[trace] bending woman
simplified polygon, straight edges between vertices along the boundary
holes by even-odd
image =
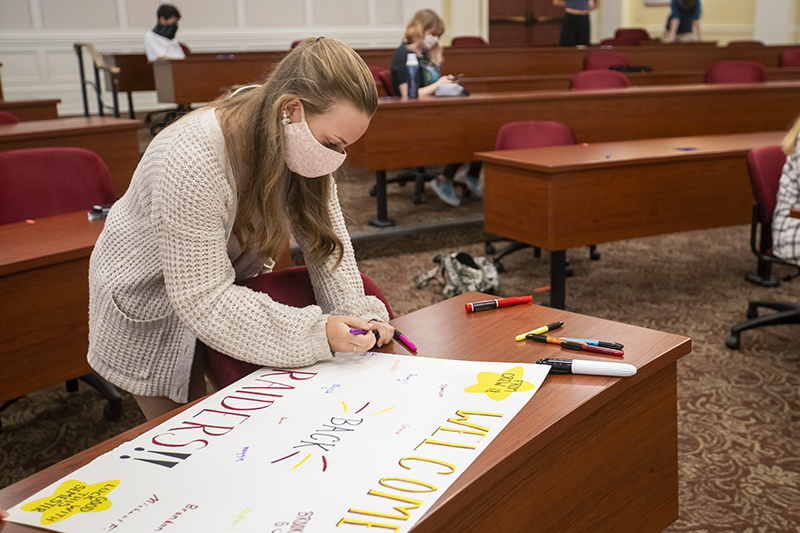
[[[128,192],[112,207],[90,261],[90,365],[109,381],[133,394],[148,420],[205,394],[203,350],[205,345],[237,359],[266,366],[300,367],[331,358],[334,351],[364,351],[373,347],[375,336],[349,334],[350,327],[378,330],[380,346],[393,338],[386,308],[377,298],[365,295],[338,200],[334,173],[346,158],[345,149],[363,135],[377,106],[377,91],[368,67],[354,51],[338,41],[321,38],[305,40],[281,61],[261,86],[252,87],[193,112],[161,132],[151,143],[136,170]],[[319,305],[297,308],[275,302],[268,295],[235,285],[234,281],[269,272],[293,233],[303,251]]]

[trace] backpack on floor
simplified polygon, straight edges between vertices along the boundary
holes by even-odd
[[[438,276],[442,277],[441,282],[444,286],[443,293],[448,298],[470,291],[493,293],[497,291],[499,284],[498,271],[494,264],[485,257],[474,258],[466,253],[462,252],[445,255],[437,255],[433,260],[438,266],[414,276],[413,280],[417,289],[422,289]]]

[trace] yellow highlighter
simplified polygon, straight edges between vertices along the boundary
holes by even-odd
[[[530,331],[516,336],[515,339],[517,341],[521,341],[526,340],[526,336],[529,334],[543,334],[550,331],[557,329],[563,326],[563,321],[558,321],[553,323],[552,323]]]

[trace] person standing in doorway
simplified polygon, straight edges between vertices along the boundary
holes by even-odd
[[[599,7],[599,0],[553,0],[553,5],[565,8],[565,14],[562,22],[559,45],[565,47],[572,47],[580,45],[588,46],[590,42],[590,26],[589,13]]]

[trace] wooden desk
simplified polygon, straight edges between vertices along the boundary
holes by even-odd
[[[578,142],[615,141],[678,136],[786,130],[796,117],[800,82],[769,82],[760,84],[724,85],[690,85],[632,88],[597,91],[548,91],[500,94],[473,94],[467,97],[425,97],[418,100],[382,99],[368,129],[361,139],[348,148],[347,165],[376,172],[377,214],[370,223],[377,226],[390,226],[395,222],[388,216],[385,193],[385,170],[472,160],[474,152],[493,150],[498,129],[507,122],[523,120],[550,120],[564,122],[572,128]],[[753,102],[758,102],[758,113],[753,111]]]
[[[558,308],[565,307],[565,249],[574,247],[647,236],[749,223],[753,202],[746,162],[747,152],[753,148],[779,144],[785,132],[773,132],[643,140],[480,153],[475,156],[484,161],[485,176],[484,195],[485,231],[551,250],[551,305]],[[520,199],[524,199],[524,209],[520,209]]]
[[[222,95],[232,86],[259,83],[289,51],[275,51],[273,52],[242,52],[219,54],[193,54],[182,60],[161,60],[153,63],[153,71],[159,102],[185,104],[200,102],[209,102]]]
[[[22,100],[9,101],[0,99],[0,110],[7,111],[13,113],[22,121],[47,120],[58,119],[57,104],[61,102],[61,99]]]
[[[80,147],[89,149],[99,154],[109,168],[114,182],[114,188],[117,195],[122,196],[127,189],[140,158],[138,135],[138,129],[142,127],[142,122],[137,120],[102,117],[82,117],[53,120],[40,120],[0,126],[0,151],[25,148],[44,147]]]
[[[6,370],[0,373],[0,403],[34,391],[91,373],[86,357],[88,349],[88,261],[96,240],[104,226],[103,221],[88,221],[86,211],[72,214],[41,219],[32,224],[24,222],[0,226],[0,335],[0,366]]]
[[[564,333],[610,339],[625,343],[625,361],[638,367],[637,375],[629,378],[609,378],[590,376],[549,376],[534,397],[416,525],[413,533],[456,531],[465,533],[490,531],[566,533],[576,531],[610,532],[633,531],[639,533],[660,532],[678,518],[677,360],[691,352],[691,340],[684,337],[528,304],[468,315],[464,311],[465,302],[485,299],[489,296],[470,292],[392,321],[418,345],[420,355],[436,358],[532,362],[544,357],[571,357],[575,354],[551,345],[514,341],[514,336],[536,325],[564,320]],[[0,507],[9,508],[97,456],[163,422],[169,415],[122,434],[0,491]],[[36,530],[8,522],[2,533],[32,532]],[[384,348],[391,353],[409,353],[397,343]]]
[[[518,76],[541,74],[569,74],[582,70],[584,58],[588,53],[599,50],[599,45],[583,49],[566,47],[522,47],[488,46],[477,48],[445,48],[443,70],[447,74],[463,74],[467,77]],[[777,46],[737,47],[733,48],[710,46],[614,46],[613,50],[627,54],[631,65],[648,65],[656,72],[682,70],[705,70],[713,63],[724,60],[756,60],[768,67],[779,67],[779,60],[782,50],[798,45]],[[367,64],[389,68],[394,49],[358,49],[359,53]]]
[[[573,74],[566,74],[481,77],[463,78],[462,83],[467,90],[473,93],[512,92],[529,91],[558,90],[569,90],[572,86]],[[633,86],[673,85],[698,84],[704,83],[705,71],[701,70],[676,70],[670,71],[631,73],[625,73]],[[772,81],[800,80],[800,68],[776,68],[768,68],[768,79]]]

